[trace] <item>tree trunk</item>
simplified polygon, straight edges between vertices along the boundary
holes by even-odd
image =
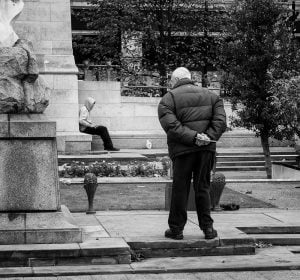
[[[272,178],[272,168],[271,157],[269,143],[269,137],[267,133],[262,132],[261,135],[261,142],[263,150],[265,161],[265,167],[267,175],[267,178],[270,179]]]

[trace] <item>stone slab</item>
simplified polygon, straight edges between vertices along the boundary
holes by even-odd
[[[64,266],[42,267],[33,267],[32,269],[35,277],[36,276],[41,276],[39,277],[46,276],[65,276],[63,275],[71,276],[86,275],[115,274],[124,273],[124,274],[133,272],[133,270],[130,265],[126,264],[121,264],[119,265],[109,265],[77,266]]]
[[[52,137],[52,138],[56,136],[56,124],[54,121],[50,121],[41,114],[5,114],[1,115],[0,122],[0,139],[3,138],[47,138]]]
[[[285,224],[281,224],[283,225],[273,226],[262,226],[242,227],[238,227],[238,229],[248,234],[300,234],[300,226],[296,226]]]
[[[233,256],[220,256],[218,257],[204,256],[196,258],[189,257],[181,258],[159,258],[146,260],[147,262],[134,263],[130,264],[136,273],[142,273],[153,272],[160,273],[158,272],[168,271],[168,273],[177,272],[175,273],[184,272],[201,272],[234,271],[250,271],[290,269],[296,269],[300,267],[300,257],[289,253],[282,253],[282,250],[275,248],[274,252],[271,256],[265,253],[269,250],[261,250],[257,255]]]
[[[0,245],[0,259],[18,259],[39,258],[54,258],[58,256],[63,258],[64,257],[79,257],[79,253],[80,249],[78,243],[73,243],[69,244],[29,244],[13,245],[15,246],[9,245]]]
[[[154,237],[149,238],[145,237],[126,237],[125,240],[131,247],[133,250],[145,248],[154,249],[176,249],[199,248],[213,248],[219,246],[220,244],[219,238],[216,238],[212,240],[198,239],[196,239],[172,240],[164,238]]]
[[[215,212],[211,214],[213,219],[214,219],[215,223],[226,223],[236,227],[241,227],[245,226],[249,227],[254,226],[258,227],[261,226],[276,226],[281,225],[283,224],[279,221],[269,216],[265,215],[262,213],[249,214],[245,213],[225,213],[219,214]],[[194,213],[188,216],[190,220],[195,223],[198,223],[197,217]]]
[[[291,245],[300,245],[300,234],[253,234],[255,235],[251,235],[256,241],[257,242],[262,241],[260,242],[269,243],[273,245],[278,245],[282,246]]]
[[[100,256],[98,257],[105,255],[105,256],[116,255],[130,255],[130,250],[129,245],[125,242],[123,238],[98,238],[98,240],[89,240],[80,244],[79,244],[81,251],[81,256]]]
[[[106,264],[129,264],[131,261],[131,253],[128,245],[122,238],[103,238],[101,239],[87,242],[64,244],[30,244],[8,245],[0,245],[0,255],[1,265],[4,260],[9,266],[18,264],[24,266],[32,266],[73,265],[78,265],[83,264],[87,265]]]
[[[91,151],[91,141],[66,141],[65,144],[65,152],[71,153],[81,151],[79,152],[87,151]]]
[[[134,215],[130,216],[130,219],[126,218],[122,215],[100,216],[97,216],[97,218],[104,228],[109,232],[112,237],[136,237],[140,236],[144,237],[148,236],[153,237],[164,237],[164,232],[168,227],[168,214],[163,215]],[[192,223],[188,222],[185,228],[184,234],[187,239],[204,238],[203,232],[201,232],[198,226]]]
[[[25,225],[26,235],[26,244],[38,244],[71,243],[82,242],[82,230],[77,226],[69,223],[62,212],[43,212],[39,213],[26,213],[26,221]]]
[[[299,213],[290,211],[283,213],[282,212],[276,213],[268,213],[268,217],[269,216],[280,221],[286,225],[296,225],[300,226]]]
[[[47,138],[54,138],[56,135],[56,123],[54,122],[34,122],[14,121],[10,121],[10,125],[9,136],[11,138],[36,138],[40,139]]]
[[[33,212],[31,213],[0,213],[0,245],[13,244],[36,244],[71,243],[82,242],[82,230],[76,225],[69,223],[63,212]]]
[[[241,245],[237,246],[223,246],[208,248],[191,248],[181,249],[183,248],[175,249],[176,248],[168,249],[164,249],[156,248],[158,249],[147,248],[143,248],[135,250],[135,252],[140,254],[147,258],[155,258],[178,257],[186,257],[209,256],[216,256],[239,255],[250,255],[255,254],[255,247],[247,245]]]

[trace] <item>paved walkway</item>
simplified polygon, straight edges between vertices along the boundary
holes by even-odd
[[[224,272],[202,273],[183,273],[149,274],[144,274],[132,275],[128,274],[118,275],[88,275],[70,276],[48,277],[31,277],[5,278],[3,279],[28,280],[74,280],[139,280],[251,280],[294,280],[300,280],[300,271],[293,270],[291,271],[262,271],[240,272]]]
[[[86,238],[118,237],[127,238],[135,238],[139,237],[152,238],[160,238],[165,239],[163,235],[164,231],[167,227],[168,211],[100,211],[93,215],[87,215],[84,213],[72,213],[78,225],[83,227]],[[299,235],[300,233],[300,209],[290,210],[271,208],[250,208],[248,209],[242,209],[235,211],[229,211],[213,212],[212,216],[215,222],[215,226],[219,233],[220,238],[231,236],[234,237],[244,236],[246,233],[237,228],[261,229],[262,233],[268,236],[263,230],[264,228],[275,227],[283,229],[279,234],[283,233],[284,228],[299,227]],[[203,238],[203,233],[199,229],[197,221],[197,217],[195,212],[188,212],[188,221],[184,231],[185,239],[199,239]],[[261,233],[257,229],[256,234]],[[251,236],[255,236],[253,233]]]
[[[120,240],[142,244],[154,244],[154,247],[163,245],[165,249],[176,243],[181,250],[187,245],[210,243],[232,244],[236,247],[247,239],[251,242],[255,240],[257,249],[255,255],[235,255],[172,257],[166,255],[156,258],[150,258],[128,264],[99,264],[89,265],[79,264],[70,266],[66,265],[58,266],[39,266],[12,268],[0,268],[0,278],[7,277],[17,277],[12,279],[105,279],[109,280],[158,279],[192,279],[212,279],[237,279],[241,280],[252,279],[260,280],[271,279],[300,279],[300,210],[288,210],[272,208],[264,209],[256,209],[252,208],[229,212],[216,212],[212,214],[215,221],[215,226],[219,234],[219,240],[204,241],[203,233],[198,229],[196,212],[188,212],[188,221],[184,232],[185,238],[181,241],[174,241],[165,238],[163,234],[167,226],[168,211],[100,211],[93,215],[87,215],[83,213],[73,213],[74,219],[83,229],[86,246],[107,242],[114,246]],[[28,278],[24,276],[35,276],[35,278]],[[296,270],[287,272],[282,270]],[[164,249],[163,252],[167,253],[169,251]]]

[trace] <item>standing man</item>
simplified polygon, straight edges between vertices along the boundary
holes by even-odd
[[[115,148],[113,145],[111,138],[107,129],[105,126],[95,125],[92,121],[90,117],[90,113],[94,106],[96,102],[92,97],[88,97],[85,102],[85,105],[80,108],[79,115],[79,128],[80,132],[88,134],[97,135],[98,135],[102,138],[104,146],[104,149],[108,151],[119,151],[119,149]]]
[[[226,116],[223,103],[219,96],[211,92],[207,89],[196,86],[191,80],[191,73],[185,67],[180,67],[173,72],[171,78],[171,85],[172,89],[163,97],[158,107],[158,113],[160,122],[162,127],[167,134],[167,138],[169,153],[173,163],[173,179],[171,203],[168,222],[169,228],[165,233],[165,237],[179,240],[183,238],[183,230],[187,220],[187,204],[192,176],[193,176],[193,182],[198,220],[200,229],[204,231],[205,239],[212,239],[217,237],[217,232],[213,227],[213,220],[210,214],[210,175],[214,162],[217,142],[226,128]]]

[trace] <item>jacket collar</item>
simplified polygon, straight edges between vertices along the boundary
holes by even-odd
[[[180,79],[173,87],[172,89],[174,89],[183,85],[189,84],[193,84],[195,83],[191,80],[187,78],[183,78],[185,79]]]

